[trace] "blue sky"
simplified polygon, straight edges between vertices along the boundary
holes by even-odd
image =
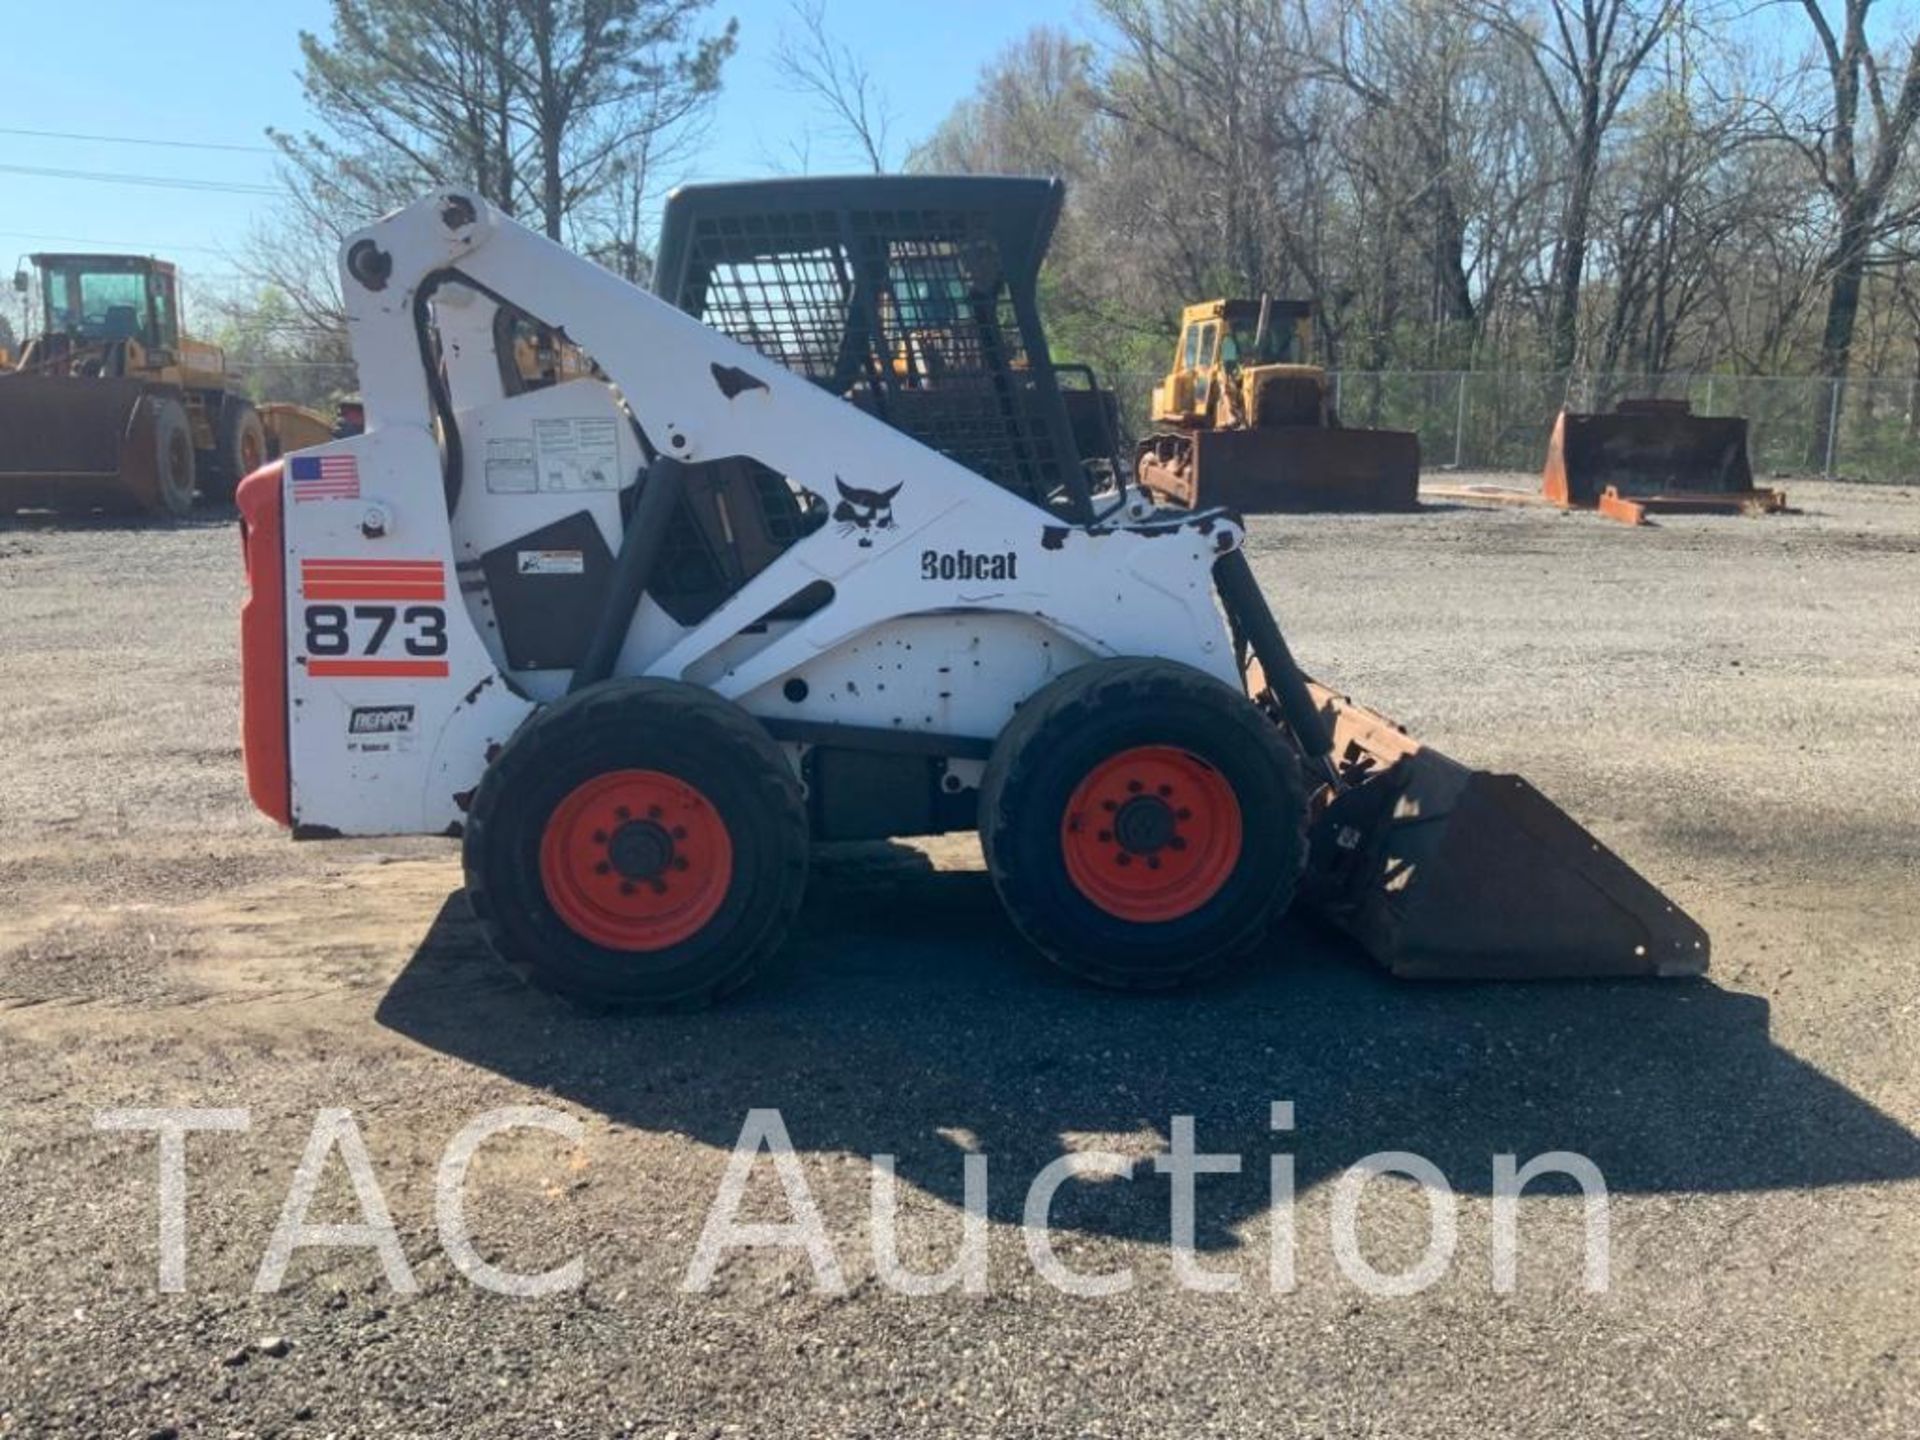
[[[192,279],[219,286],[231,271],[225,257],[276,210],[272,194],[233,193],[21,174],[18,169],[86,171],[272,190],[276,163],[262,135],[267,125],[297,130],[307,118],[297,82],[299,29],[325,30],[329,6],[317,0],[89,0],[77,39],[75,6],[14,0],[4,10],[6,102],[0,109],[0,266],[10,275],[15,257],[35,249],[128,248],[175,258]],[[827,0],[827,20],[887,88],[902,143],[923,137],[972,86],[981,64],[1036,23],[1083,24],[1080,0]],[[795,97],[780,88],[769,59],[788,10],[785,0],[716,0],[712,14],[740,20],[740,44],[704,146],[684,179],[724,179],[797,168],[791,155],[810,118]],[[855,167],[855,155],[822,131],[818,120],[805,150],[814,173]],[[214,150],[12,134],[21,129],[255,148]]]

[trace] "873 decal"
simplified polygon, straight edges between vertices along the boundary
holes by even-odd
[[[317,677],[352,678],[401,677],[436,678],[449,675],[445,572],[440,560],[302,560],[301,565],[301,649],[308,674]]]

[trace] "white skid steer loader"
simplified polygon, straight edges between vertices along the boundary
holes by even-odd
[[[777,256],[734,266],[750,348],[454,191],[389,215],[343,247],[343,281],[368,428],[254,473],[239,491],[249,590],[243,616],[245,761],[255,803],[301,838],[416,833],[462,836],[469,897],[494,947],[542,985],[599,1003],[694,1004],[734,989],[778,946],[801,900],[812,841],[979,830],[994,885],[1019,931],[1060,966],[1094,981],[1143,989],[1196,981],[1256,952],[1297,897],[1350,932],[1395,972],[1411,975],[1699,974],[1707,960],[1704,932],[1521,780],[1468,771],[1302,677],[1241,553],[1242,524],[1228,512],[1158,512],[1119,492],[1101,514],[1067,445],[1031,287],[1053,212],[1023,240],[819,236],[805,246],[813,288],[766,283]],[[827,325],[895,382],[955,337],[932,335],[940,315],[965,317],[975,360],[878,388],[775,363],[778,336]],[[1053,479],[1026,487],[939,452],[888,419],[888,406],[957,420],[973,443],[1005,433],[1032,459],[1031,417],[1048,418]],[[893,217],[1015,212],[1049,183],[892,178]],[[530,388],[512,354],[513,327],[532,320],[592,359],[582,377]],[[875,256],[887,297],[834,254]],[[935,292],[904,261],[954,260]]]

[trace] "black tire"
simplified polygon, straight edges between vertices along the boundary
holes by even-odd
[[[191,514],[195,492],[196,469],[191,427],[184,407],[177,399],[157,396],[150,402],[154,407],[155,458],[157,493],[149,507],[153,513],[176,519],[185,519]]]
[[[240,481],[270,459],[266,426],[251,403],[237,398],[228,398],[223,404],[217,428],[217,439],[213,462],[202,479],[202,494],[207,499],[219,502],[231,502]]]
[[[980,831],[991,879],[1017,929],[1052,962],[1083,980],[1125,989],[1164,989],[1214,978],[1251,954],[1290,903],[1306,860],[1306,793],[1296,752],[1277,727],[1242,694],[1194,668],[1163,660],[1117,659],[1092,662],[1050,683],[1022,706],[997,742],[982,783]],[[1117,834],[1137,800],[1119,805],[1113,829],[1097,828],[1090,840],[1080,826],[1075,793],[1098,776],[1125,776],[1132,756],[1172,755],[1200,788],[1202,815],[1196,822],[1174,786],[1138,796],[1135,835]],[[1114,883],[1162,884],[1143,870],[1201,865],[1192,855],[1212,856],[1204,874],[1183,876],[1184,895],[1150,894],[1128,903],[1173,914],[1128,916],[1102,905],[1072,867],[1109,866]],[[1089,803],[1087,814],[1115,813],[1112,802]],[[1181,826],[1196,827],[1195,850],[1189,851]],[[1237,823],[1236,845],[1226,844],[1230,815]]]
[[[781,942],[802,899],[810,840],[801,787],[783,753],[757,722],[737,707],[696,686],[658,679],[621,679],[598,684],[539,712],[521,727],[481,778],[464,831],[464,862],[469,900],[493,948],[533,983],[597,1006],[681,1008],[701,1006],[743,985]],[[602,793],[624,771],[648,771],[692,788],[710,809],[691,840],[680,826],[666,836],[659,809],[607,822],[614,830],[587,837],[607,847],[593,878],[581,866],[565,867],[550,885],[542,863],[567,853],[607,800],[580,809],[577,796]],[[691,934],[642,949],[611,946],[585,934],[600,913],[567,893],[570,883],[618,905],[648,905],[646,886],[659,891],[661,905],[680,904],[671,885],[707,886],[714,909]],[[722,826],[731,852],[730,871],[716,882],[708,825]],[[604,887],[610,882],[636,898],[613,899]],[[632,846],[639,846],[647,863],[635,863]]]

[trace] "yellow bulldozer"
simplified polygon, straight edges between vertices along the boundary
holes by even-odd
[[[276,448],[269,425],[241,390],[220,348],[182,334],[176,268],[166,261],[134,255],[61,253],[31,255],[41,295],[41,334],[27,341],[13,370],[0,373],[0,514],[17,509],[140,511],[174,517],[186,516],[196,497],[228,500],[239,480],[265,462]],[[15,289],[27,294],[32,281],[24,271],[15,276]]]
[[[1196,507],[1224,505],[1243,512],[1415,509],[1418,503],[1419,449],[1417,436],[1410,432],[1346,428],[1340,424],[1326,370],[1312,362],[1313,311],[1309,303],[1264,297],[1260,300],[1217,300],[1185,307],[1171,371],[1152,393],[1150,419],[1154,429],[1135,451],[1135,474],[1140,485],[1159,502]]]

